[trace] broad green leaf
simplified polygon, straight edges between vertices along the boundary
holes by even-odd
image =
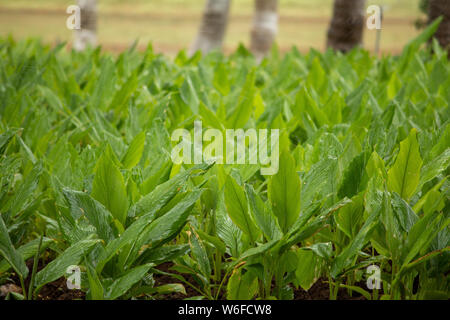
[[[42,167],[37,164],[21,183],[17,190],[5,206],[4,210],[11,210],[13,213],[15,215],[26,209],[30,204],[34,198],[33,194],[37,188],[42,172]]]
[[[412,129],[408,137],[400,143],[400,150],[394,164],[388,172],[388,185],[391,190],[396,192],[404,199],[408,201],[415,191],[419,184],[420,176],[420,170],[422,166],[422,159],[420,155],[418,142],[416,137],[417,133],[417,129]]]
[[[149,194],[140,199],[131,210],[135,211],[133,215],[138,216],[146,214],[150,212],[155,212],[161,208],[166,204],[177,194],[183,189],[186,184],[187,180],[193,175],[198,173],[202,173],[206,172],[209,168],[209,166],[203,165],[198,165],[200,166],[195,166],[188,170],[182,172],[178,174],[174,177],[167,181],[159,185]]]
[[[191,250],[188,244],[181,244],[179,245],[165,245],[161,247],[153,249],[148,249],[144,252],[140,258],[140,261],[144,261],[144,263],[152,263],[156,265],[160,264],[164,262],[171,261],[186,254]]]
[[[122,161],[124,168],[129,169],[130,169],[136,166],[139,162],[142,156],[144,150],[145,138],[146,137],[145,132],[142,132],[136,136],[133,140],[129,146],[127,151]]]
[[[118,167],[114,163],[110,154],[112,151],[108,148],[101,157],[97,164],[97,167],[92,186],[92,197],[102,203],[120,223],[124,226],[127,215],[128,201],[124,179]]]
[[[226,66],[224,63],[218,63],[217,66],[215,70],[213,82],[214,87],[223,95],[226,96],[229,94],[230,90],[230,84],[228,78],[228,74]]]
[[[347,285],[343,284],[338,285],[343,288],[349,289],[358,293],[365,297],[368,300],[372,300],[371,294],[367,291],[360,287],[356,286]]]
[[[338,228],[350,239],[353,239],[356,235],[363,220],[363,213],[364,209],[363,204],[363,196],[359,195],[352,198],[352,202],[346,206],[342,207],[337,213],[334,217]]]
[[[366,152],[362,152],[351,161],[349,165],[344,172],[343,176],[343,180],[339,188],[338,192],[338,196],[341,198],[346,197],[351,198],[355,195],[361,191],[363,183],[363,176],[365,171],[368,155]]]
[[[423,185],[437,176],[442,172],[444,172],[450,165],[450,147],[441,154],[422,167],[420,179],[419,186],[418,190],[420,190]]]
[[[296,282],[305,290],[309,290],[313,284],[317,281],[320,276],[320,258],[314,254],[314,252],[310,250],[297,250],[298,260],[298,266],[295,272],[296,278]]]
[[[257,239],[259,233],[257,228],[255,224],[252,220],[250,215],[247,200],[243,188],[230,176],[228,176],[225,183],[225,187],[224,191],[226,208],[229,215],[231,219],[249,238],[252,243]]]
[[[170,240],[179,233],[185,224],[193,206],[200,197],[204,189],[198,189],[190,192],[185,196],[169,211],[162,216],[156,219],[143,230],[136,242],[130,260],[130,262],[134,261],[137,254],[140,249],[144,245],[149,248],[155,248]]]
[[[225,253],[226,251],[226,246],[222,241],[220,238],[207,234],[204,232],[200,230],[196,230],[196,232],[200,239],[201,239],[207,243],[211,246],[218,250],[222,253]]]
[[[1,134],[0,135],[0,154],[3,154],[5,151],[9,143],[16,134],[17,132],[17,130],[7,130],[7,131]]]
[[[254,297],[256,293],[258,288],[258,284],[256,276],[251,272],[247,272],[243,274],[243,269],[241,268],[236,270],[235,270],[228,281],[227,288],[227,300],[250,300]]]
[[[22,279],[25,279],[27,276],[29,271],[26,265],[22,256],[14,247],[9,236],[7,228],[0,213],[0,253],[13,268]]]
[[[300,194],[301,184],[300,179],[295,169],[295,163],[293,157],[285,150],[280,157],[280,163],[278,173],[273,176],[269,183],[269,194],[272,206],[273,213],[277,218],[282,231],[285,232],[292,226],[297,219],[300,213]]]
[[[208,254],[203,244],[199,239],[196,233],[191,228],[191,231],[189,235],[189,239],[191,248],[191,251],[193,256],[196,260],[198,264],[199,270],[205,277],[207,279],[209,279],[211,275],[211,266],[209,261]]]
[[[240,251],[241,245],[241,237],[242,233],[238,226],[236,226],[230,218],[227,212],[223,193],[221,193],[218,200],[217,207],[215,213],[216,231],[218,236],[226,245],[229,248],[231,256],[236,257],[238,256]]]
[[[440,225],[441,220],[443,216],[435,212],[431,212],[423,217],[415,223],[412,227],[409,232],[406,240],[406,244],[405,248],[403,252],[402,267],[404,267],[412,261],[420,252],[428,247],[433,239],[439,232],[441,230],[449,224],[450,220],[447,219],[444,225]]]
[[[106,298],[110,300],[114,300],[120,297],[126,293],[131,287],[139,281],[142,280],[145,275],[153,265],[151,264],[146,264],[132,269],[122,276],[114,281],[107,289]]]
[[[273,214],[268,206],[266,205],[255,191],[251,185],[245,184],[245,189],[252,213],[256,224],[259,228],[264,234],[269,241],[274,239],[278,239],[282,237],[282,232],[279,226],[276,218]]]
[[[85,215],[88,219],[91,224],[95,227],[100,238],[106,241],[111,241],[114,237],[113,231],[110,225],[112,221],[112,217],[110,212],[99,202],[94,199],[84,192],[76,191],[68,189],[64,189],[63,192],[70,206],[70,210],[72,211],[72,215],[76,216],[80,216]]]
[[[93,300],[103,300],[104,298],[104,289],[102,284],[96,271],[92,265],[88,262],[86,260],[86,266],[88,278],[89,286],[90,298]]]
[[[129,99],[138,86],[138,79],[136,73],[133,73],[122,85],[120,89],[115,94],[110,106],[114,111],[116,116],[119,116],[125,108],[127,104],[126,103]]]
[[[74,244],[63,252],[63,253],[46,265],[46,267],[37,273],[35,283],[37,291],[44,285],[57,279],[61,277],[65,274],[68,267],[73,265],[77,265],[88,252],[95,244],[99,243],[99,240],[83,240]]]
[[[138,219],[131,224],[124,232],[121,236],[108,243],[104,251],[99,258],[99,262],[96,268],[97,272],[101,272],[106,263],[121,249],[125,246],[135,241],[138,235],[157,218],[156,213],[173,198],[177,193],[193,171],[185,171],[161,185],[148,195],[140,200],[136,206],[136,210]]]
[[[406,234],[417,221],[418,217],[411,207],[396,193],[394,191],[392,200],[393,210],[394,215],[396,218],[400,227],[401,227]]]
[[[346,268],[352,263],[352,260],[364,246],[368,241],[372,231],[376,226],[379,222],[379,217],[382,210],[383,202],[382,200],[380,204],[379,202],[376,207],[370,209],[368,218],[366,220],[356,236],[351,242],[336,258],[333,262],[330,272],[331,276],[335,278]],[[371,192],[377,192],[376,188]]]
[[[200,101],[193,83],[191,77],[187,75],[180,89],[180,95],[184,103],[191,109],[194,114],[198,114],[199,105],[199,101]]]
[[[39,240],[41,239],[35,239],[25,244],[18,248],[17,248],[16,252],[21,256],[23,261],[27,260],[35,255],[37,250],[38,250]],[[6,272],[9,268],[10,270],[11,266],[8,262],[7,260],[3,260],[1,261],[0,262],[0,274]],[[41,246],[41,251],[45,250],[53,241],[52,239],[45,237],[44,236]]]
[[[254,69],[248,73],[244,86],[243,86],[237,103],[234,108],[232,113],[227,120],[228,126],[230,128],[238,129],[239,128],[243,128],[246,124],[251,116],[253,109],[253,101],[256,90],[254,83],[255,83],[255,76],[256,70]]]

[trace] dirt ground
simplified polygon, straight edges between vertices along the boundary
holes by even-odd
[[[54,281],[45,285],[40,291],[36,300],[84,300],[86,296],[85,292],[78,290],[71,290],[67,288],[66,279],[62,277]],[[178,293],[165,294],[154,297],[159,300],[182,300],[188,298],[196,297],[202,295],[198,291],[176,279],[170,276],[161,274],[154,274],[155,286],[160,286],[168,284],[179,283],[184,285],[186,290],[186,294]],[[294,300],[329,300],[329,284],[323,279],[319,279],[307,292],[301,288],[294,289]],[[22,293],[19,280],[17,276],[12,276],[12,282],[0,286],[0,291],[6,293],[0,296],[0,301],[7,292],[12,291]],[[157,269],[167,273],[173,273],[181,275],[192,284],[197,284],[192,276],[184,274],[171,270],[173,263],[162,263]],[[365,300],[365,298],[354,291],[351,296],[346,289],[339,289],[337,299],[340,300]],[[219,295],[219,300],[226,300],[226,293],[224,289]],[[31,269],[33,265],[33,261],[31,259],[27,261],[27,266]],[[25,281],[26,287],[29,287],[30,275]],[[40,270],[45,266],[39,263],[38,270]],[[362,286],[362,284],[356,284]]]

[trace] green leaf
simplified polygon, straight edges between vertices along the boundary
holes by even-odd
[[[273,213],[277,218],[282,231],[287,232],[297,219],[300,213],[300,196],[301,184],[300,179],[295,169],[295,162],[292,156],[285,150],[281,155],[279,169],[276,175],[273,176],[269,183],[269,194],[272,206]]]
[[[298,266],[295,272],[297,284],[301,286],[305,291],[309,290],[312,286],[318,279],[320,276],[320,261],[319,257],[315,255],[313,251],[309,250],[297,250],[298,262]]]
[[[401,197],[407,201],[414,193],[419,184],[420,176],[420,170],[422,166],[422,159],[420,155],[418,142],[416,137],[417,131],[416,129],[412,129],[408,137],[400,143],[400,150],[394,164],[388,172],[388,185],[391,191],[397,192]]]
[[[230,91],[230,83],[228,79],[228,71],[224,63],[218,63],[216,68],[215,69],[214,77],[213,82],[214,87],[224,96],[228,95]]]
[[[111,154],[112,150],[108,147],[97,163],[97,167],[92,186],[92,197],[102,203],[123,226],[127,216],[128,200],[123,176],[117,166],[115,165]]]
[[[343,176],[343,180],[339,188],[338,193],[338,197],[342,198],[346,197],[351,198],[355,195],[360,192],[362,188],[363,176],[365,171],[368,155],[366,152],[362,152],[351,161],[349,165],[344,172]]]
[[[132,269],[122,276],[114,281],[108,289],[107,288],[106,299],[113,300],[118,298],[125,294],[131,287],[139,281],[143,279],[145,275],[153,265],[151,264],[146,264]]]
[[[200,272],[204,275],[207,280],[211,277],[211,266],[209,260],[208,255],[204,246],[200,241],[197,235],[194,230],[191,229],[191,232],[189,236],[190,246],[191,244],[191,250],[192,254],[196,261],[197,261]]]
[[[365,297],[368,300],[372,300],[371,294],[367,291],[359,287],[355,286],[348,285],[342,284],[338,285],[343,288],[349,289],[358,293]]]
[[[215,213],[216,221],[216,231],[218,236],[226,245],[230,249],[230,253],[233,257],[237,257],[239,254],[242,242],[241,241],[241,237],[242,233],[238,226],[236,226],[230,218],[227,212],[223,193],[220,193]]]
[[[139,162],[142,156],[144,150],[145,140],[146,137],[145,132],[141,132],[140,134],[136,135],[136,136],[131,143],[126,153],[123,158],[122,163],[125,169],[130,169],[136,166]]]
[[[42,174],[42,168],[40,165],[36,165],[32,170],[26,177],[17,189],[12,198],[8,202],[4,208],[4,210],[11,210],[14,215],[15,215],[25,210],[30,204],[35,197],[33,195],[34,191],[37,189],[41,174]]]
[[[130,225],[121,236],[108,243],[104,251],[99,258],[99,262],[96,268],[97,272],[101,272],[106,263],[121,249],[125,246],[136,241],[138,237],[146,227],[150,225],[156,218],[156,212],[169,202],[171,198],[175,195],[182,184],[189,176],[193,172],[189,171],[178,175],[164,184],[159,186],[154,191],[144,198],[138,203],[140,209],[135,209],[139,212],[146,212]],[[164,215],[168,215],[173,209],[185,209],[180,203],[167,213]]]
[[[156,219],[142,231],[138,239],[134,245],[134,249],[130,260],[129,258],[130,263],[134,261],[137,254],[141,247],[145,245],[150,248],[155,248],[170,240],[179,233],[186,222],[188,217],[191,212],[191,208],[200,197],[204,189],[198,189],[190,192],[169,211],[162,216]]]
[[[275,239],[258,246],[254,247],[252,247],[244,252],[239,256],[239,260],[237,260],[233,262],[233,266],[235,266],[240,262],[247,258],[256,256],[261,255],[266,253],[276,245],[279,241],[280,240]]]
[[[112,90],[113,91],[114,87],[113,87],[115,80],[115,65],[110,57],[105,57],[102,62],[99,77],[96,82],[93,93],[91,97],[91,105],[96,108],[103,109],[105,105],[105,101],[109,101]]]
[[[138,78],[135,72],[122,84],[122,87],[116,93],[110,105],[111,109],[113,109],[116,116],[119,116],[125,108],[127,104],[126,103],[129,99],[131,95],[135,92],[138,86]]]
[[[174,177],[167,181],[159,185],[149,194],[140,199],[133,208],[135,216],[140,216],[146,214],[150,212],[154,212],[158,210],[168,203],[171,199],[183,189],[187,182],[190,177],[198,172],[203,173],[209,168],[208,166],[200,165],[191,168],[178,174]]]
[[[431,180],[447,169],[450,165],[450,147],[441,154],[432,160],[422,167],[419,185],[418,190],[420,190],[425,183]]]
[[[236,181],[230,176],[228,176],[225,183],[225,188],[224,192],[227,211],[231,219],[243,232],[249,236],[251,242],[253,242],[257,239],[258,235],[258,230],[255,224],[252,220],[250,215],[247,201],[242,187],[238,185]]]
[[[238,129],[239,128],[243,128],[246,124],[251,116],[253,109],[253,102],[254,96],[256,92],[255,83],[255,78],[256,70],[252,69],[248,74],[245,83],[242,88],[237,104],[234,108],[232,113],[227,120],[228,126],[230,128]]]
[[[0,154],[3,154],[5,151],[9,143],[16,134],[18,130],[12,130],[10,129],[5,132],[1,134],[0,135]]]
[[[23,261],[27,260],[35,255],[37,250],[38,250],[39,240],[41,239],[35,239],[17,248],[16,252],[21,256]],[[1,261],[0,262],[0,274],[7,271],[7,270],[11,268],[11,266],[8,262],[7,260],[3,260]],[[44,237],[42,243],[41,247],[41,251],[46,249],[53,241],[53,240],[46,237]]]
[[[220,238],[207,234],[204,232],[200,230],[196,230],[196,232],[200,239],[201,239],[207,243],[211,246],[218,250],[222,253],[225,253],[226,251],[226,246],[222,241]]]
[[[279,226],[276,218],[272,212],[255,191],[251,185],[245,184],[245,189],[252,213],[254,218],[257,225],[262,231],[268,240],[278,239],[282,237],[282,232]]]
[[[63,192],[69,204],[72,215],[77,217],[84,215],[88,218],[89,222],[95,227],[100,238],[106,241],[111,241],[114,237],[113,231],[110,226],[112,219],[111,213],[99,202],[94,199],[84,192],[76,191],[68,189],[64,189]]]
[[[435,212],[432,212],[426,215],[425,215],[412,226],[406,240],[406,245],[403,251],[402,258],[402,267],[406,267],[421,251],[427,249],[431,242],[441,230],[447,226],[450,222],[448,218],[444,225],[440,225],[441,220],[443,216]]]
[[[393,212],[398,222],[399,226],[404,230],[401,231],[408,233],[412,226],[418,221],[418,217],[412,209],[398,194],[394,192],[392,198]]]
[[[174,283],[172,284],[168,284],[156,287],[142,286],[133,291],[133,294],[137,293],[138,294],[162,295],[174,293],[180,293],[184,295],[186,295],[187,294],[185,288],[182,284],[178,283]]]
[[[334,217],[336,221],[337,226],[341,231],[345,233],[349,239],[353,239],[356,235],[363,220],[363,213],[364,209],[363,204],[363,195],[359,195],[352,198],[352,202],[346,206],[340,209]]]
[[[101,282],[98,275],[97,275],[96,271],[91,264],[86,261],[86,265],[88,278],[90,294],[90,298],[93,300],[103,300],[104,298],[104,290]]]
[[[331,276],[335,278],[346,268],[351,264],[353,259],[364,246],[368,241],[372,231],[376,226],[379,222],[379,217],[382,210],[382,204],[378,203],[378,206],[372,211],[354,239],[351,242],[336,258],[333,262],[330,272]]]
[[[153,249],[147,249],[142,255],[139,261],[143,261],[145,263],[152,263],[156,265],[160,264],[167,261],[172,261],[179,257],[183,256],[189,252],[190,248],[188,244],[181,244],[179,245],[165,245],[161,247]]]
[[[67,249],[60,255],[52,261],[43,269],[36,274],[36,292],[44,285],[57,279],[61,277],[65,274],[68,267],[73,265],[77,265],[81,260],[88,252],[94,245],[100,242],[100,240],[83,240],[76,243]]]
[[[193,84],[191,78],[187,75],[180,89],[180,95],[184,103],[191,109],[194,114],[198,114],[199,102],[200,101],[197,95],[196,89],[195,89]]]
[[[232,275],[229,280],[227,286],[227,300],[251,300],[255,295],[257,291],[258,287],[258,283],[257,278],[254,273],[250,272],[243,273],[242,267],[241,269],[234,270]]]
[[[18,275],[24,280],[27,276],[29,271],[20,253],[16,251],[13,245],[9,236],[8,231],[0,213],[0,253],[13,268]]]

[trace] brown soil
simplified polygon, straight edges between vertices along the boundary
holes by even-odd
[[[43,286],[39,292],[38,296],[35,298],[38,300],[85,300],[85,293],[80,290],[71,290],[67,288],[65,276]],[[33,267],[33,260],[31,259],[26,262],[27,267],[30,270],[29,275],[25,281],[25,287],[28,288],[30,283],[31,277],[31,271]],[[15,285],[20,287],[20,281],[17,275],[15,275],[11,278]],[[42,264],[42,260],[39,260],[37,271],[41,270],[46,266]]]
[[[159,286],[169,284],[180,283],[184,286],[186,291],[186,295],[179,293],[174,293],[163,295],[158,296],[158,300],[180,300],[185,299],[191,297],[200,296],[201,294],[190,286],[183,283],[179,280],[167,275],[159,274],[154,274],[155,286]],[[183,276],[185,280],[193,284],[194,285],[198,285],[192,276],[185,274],[181,274],[177,272],[169,269],[173,266],[173,263],[167,262],[158,266],[157,269],[164,272],[178,274]]]
[[[36,300],[85,300],[85,292],[78,290],[71,290],[67,288],[66,279],[63,277],[46,285],[41,289]],[[202,295],[190,286],[177,279],[167,275],[154,273],[155,286],[159,286],[167,284],[181,283],[186,288],[186,295],[179,293],[174,293],[156,296],[158,300],[181,300]],[[301,288],[294,290],[294,300],[329,300],[329,286],[325,279],[319,279],[307,292]],[[198,284],[192,276],[187,274],[181,274],[171,269],[174,264],[169,262],[158,265],[157,269],[167,273],[171,273],[181,275],[189,282],[198,287]],[[338,294],[337,300],[366,300],[363,296],[354,291],[351,297],[346,289],[340,288]],[[14,274],[11,278],[15,286],[20,287],[20,282],[18,277]],[[219,300],[226,300],[226,294],[223,289],[219,296]],[[28,259],[27,264],[31,274],[33,261]],[[24,281],[28,288],[31,276]],[[38,266],[38,271],[44,267],[40,262]],[[364,283],[358,283],[354,285],[363,287]],[[222,287],[226,289],[226,282]]]
[[[329,284],[323,279],[319,279],[307,292],[301,288],[294,290],[294,300],[329,300],[330,293],[329,288]],[[353,291],[351,297],[348,292],[346,288],[340,288],[338,292],[337,300],[366,300],[365,297],[358,293]],[[354,284],[357,286],[363,286],[360,284]]]

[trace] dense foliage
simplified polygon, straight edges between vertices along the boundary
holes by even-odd
[[[275,50],[259,66],[243,46],[228,58],[219,53],[189,57],[182,51],[173,61],[149,48],[141,54],[132,48],[115,58],[96,49],[81,53],[63,51],[63,44],[52,49],[36,41],[0,40],[0,282],[7,282],[13,272],[21,279],[24,295],[13,294],[9,298],[34,298],[43,286],[64,276],[69,266],[78,265],[82,270],[81,286],[89,299],[154,298],[169,292],[184,292],[188,285],[206,299],[225,297],[229,299],[293,299],[293,288],[309,289],[320,277],[329,283],[331,300],[342,287],[371,299],[402,299],[449,298],[450,243],[450,184],[448,180],[450,159],[450,67],[446,53],[434,43],[432,48],[421,48],[436,28],[436,23],[406,47],[400,56],[377,59],[361,48],[344,55],[330,51],[301,54],[295,48],[283,56]],[[202,120],[203,128],[276,128],[280,130],[280,168],[274,176],[261,176],[259,165],[173,164],[169,155],[173,146],[170,135],[177,128],[193,129],[195,120]],[[356,284],[365,283],[368,265],[380,267],[382,284],[379,291]],[[170,274],[177,283],[156,287],[154,279],[159,274]],[[164,262],[174,263],[168,272],[157,268]],[[46,262],[38,272],[37,261]],[[24,263],[34,259],[33,269]]]

